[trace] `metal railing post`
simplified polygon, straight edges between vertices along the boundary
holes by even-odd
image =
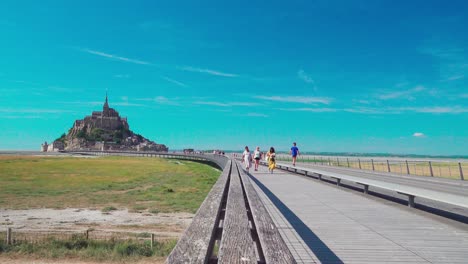
[[[339,162],[339,158],[337,158],[337,166],[339,167],[340,166]]]
[[[349,159],[347,157],[347,165],[349,169],[350,166]]]
[[[362,169],[360,159],[358,159],[359,167],[359,169]]]
[[[374,162],[372,158],[371,160],[372,166],[372,170],[375,171]]]
[[[429,162],[430,176],[433,177],[434,176],[433,171],[432,164],[430,160]]]
[[[461,162],[458,163],[459,167],[460,175],[461,180],[464,180],[463,170],[461,164]]]
[[[409,167],[408,162],[409,161],[405,160],[406,164],[407,174],[410,175],[410,171]]]
[[[388,172],[392,172],[391,171],[389,163],[389,160],[387,160],[387,164]]]

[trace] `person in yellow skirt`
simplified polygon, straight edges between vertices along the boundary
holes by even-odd
[[[268,162],[268,168],[270,173],[273,173],[273,171],[276,167],[276,163],[275,158],[276,154],[275,153],[275,149],[272,147],[270,147],[270,149],[268,153],[267,152]]]

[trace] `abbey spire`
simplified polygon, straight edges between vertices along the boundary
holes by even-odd
[[[107,91],[106,90],[105,104],[104,102],[103,110],[103,114],[105,114],[109,112],[108,97]]]

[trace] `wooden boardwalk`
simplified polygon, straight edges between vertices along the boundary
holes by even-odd
[[[468,263],[468,225],[407,207],[396,203],[317,181],[312,179],[276,170],[274,174],[268,174],[266,167],[261,167],[259,172],[251,171],[251,179],[284,239],[298,263]]]

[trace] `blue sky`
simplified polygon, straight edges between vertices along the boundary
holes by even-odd
[[[234,1],[230,3],[215,1],[6,1],[0,3],[0,149],[39,149],[40,142],[53,140],[72,127],[73,121],[101,108],[107,88],[110,106],[128,118],[132,130],[172,149],[191,147],[199,149],[215,148],[241,150],[245,145],[288,149],[294,140],[302,151],[405,153],[439,155],[468,154],[468,1],[324,1]]]

